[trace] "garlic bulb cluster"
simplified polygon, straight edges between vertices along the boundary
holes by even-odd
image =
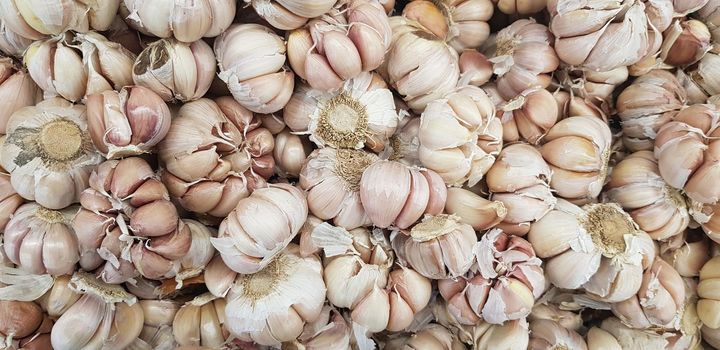
[[[339,0],[314,0],[310,1],[304,0],[245,0],[246,3],[250,3],[257,14],[275,28],[282,30],[289,30],[296,29],[304,25],[309,19],[319,17],[329,12],[336,4]]]
[[[15,65],[12,59],[8,58],[0,58],[0,133],[6,133],[6,126],[13,113],[24,107],[32,106],[41,101],[41,91],[31,78],[28,73]]]
[[[267,129],[260,127],[260,123],[254,114],[229,97],[222,97],[215,100],[205,98],[184,104],[173,118],[167,135],[158,146],[158,154],[165,167],[161,176],[171,195],[185,210],[217,217],[225,217],[232,211],[241,199],[247,197],[254,188],[262,186],[267,178],[272,175],[274,163],[272,152],[274,147],[272,135]]]
[[[32,107],[22,108],[12,115],[6,127],[7,132],[5,141],[0,152],[0,162],[3,168],[10,172],[10,182],[19,195],[26,199],[35,201],[42,206],[51,209],[61,209],[79,201],[81,193],[88,185],[88,180],[94,166],[102,162],[102,157],[94,148],[88,131],[85,106],[73,104],[58,98],[53,98],[41,102]]]
[[[180,0],[175,0],[160,2],[144,0],[124,0],[120,3],[119,13],[131,27],[145,34],[163,38],[174,38],[180,41],[189,43],[199,40],[204,37],[215,37],[224,32],[232,23],[236,10],[236,1],[230,0],[205,0],[188,2]]]
[[[309,21],[307,25],[288,34],[287,50],[288,60],[294,72],[300,77],[306,80],[312,88],[320,90],[334,90],[342,87],[344,81],[357,76],[361,73],[373,71],[381,65],[390,44],[392,32],[385,10],[376,0],[349,0],[321,17]]]
[[[293,93],[294,83],[294,72],[284,69],[287,47],[283,39],[268,28],[257,24],[241,24],[232,26],[215,40],[214,50],[219,68],[219,76],[227,85],[234,98],[244,107],[254,112],[263,113],[272,113],[280,110],[285,106]]]
[[[422,113],[418,135],[419,146],[418,151],[419,159],[425,167],[438,173],[447,185],[460,185],[467,182],[468,186],[473,186],[478,183],[493,164],[502,147],[503,129],[500,119],[495,118],[495,110],[492,102],[486,93],[479,87],[467,86],[458,89],[442,98],[431,102]]]
[[[78,236],[81,250],[80,265],[87,271],[98,269],[98,274],[105,282],[114,284],[126,282],[139,275],[151,279],[173,278],[179,270],[179,260],[185,256],[191,244],[191,236],[188,228],[178,218],[177,210],[169,200],[167,189],[157,177],[148,163],[139,157],[131,157],[120,160],[108,160],[97,167],[90,177],[90,187],[84,191],[80,199],[82,208],[73,221],[73,227]]]
[[[8,28],[19,35],[28,39],[37,40],[42,38],[46,35],[57,35],[69,30],[80,32],[86,32],[91,29],[101,31],[109,28],[118,10],[121,0],[95,0],[91,1],[77,0],[59,0],[41,1],[6,0],[0,3],[0,16]]]

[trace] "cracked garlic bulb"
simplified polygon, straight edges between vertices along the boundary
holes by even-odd
[[[444,40],[457,51],[461,52],[466,49],[476,49],[488,39],[490,32],[490,27],[487,23],[495,12],[491,0],[441,0],[437,1],[421,0],[411,0],[403,9],[402,16],[417,21],[424,27],[438,37]]]
[[[57,35],[70,30],[81,32],[86,32],[91,29],[100,31],[108,29],[114,19],[120,4],[120,0],[95,0],[91,1],[83,0],[2,0],[0,4],[0,15],[10,30],[26,38],[36,40],[41,39],[45,35]]]

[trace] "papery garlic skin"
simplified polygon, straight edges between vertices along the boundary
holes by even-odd
[[[401,118],[395,133],[390,138],[388,143],[383,151],[379,154],[381,158],[400,162],[409,166],[422,166],[418,155],[419,141],[418,136],[420,125],[420,118],[414,117]]]
[[[86,103],[88,110],[88,126],[95,147],[109,159],[125,157],[150,152],[167,134],[170,128],[171,120],[171,113],[166,103],[150,89],[140,86],[127,86],[118,91],[105,91],[100,94],[88,95]]]
[[[290,65],[298,76],[306,80],[311,87],[322,91],[340,89],[345,81],[365,72],[373,71],[381,65],[390,44],[392,31],[385,11],[378,1],[366,0],[341,1],[341,5],[321,17],[310,20],[307,25],[288,34],[287,53]]]
[[[282,30],[291,30],[296,29],[304,25],[309,19],[318,17],[330,11],[336,4],[338,0],[317,0],[313,1],[295,0],[245,0],[246,3],[250,3],[259,16],[265,20],[275,28]]]
[[[544,89],[536,87],[524,91],[511,100],[503,104],[499,110],[500,118],[503,128],[503,141],[510,142],[523,140],[533,144],[538,144],[551,128],[555,125],[559,118],[559,107],[557,101],[551,93]]]
[[[211,242],[221,255],[226,265],[236,272],[243,274],[255,273],[265,268],[289,243],[293,239],[307,219],[308,207],[305,193],[299,189],[288,184],[278,184],[263,188],[256,189],[250,196],[239,201],[236,207],[220,225],[217,238],[211,238]]]
[[[132,69],[136,56],[119,43],[112,42],[105,37],[95,32],[88,32],[83,34],[76,34],[75,39],[81,49],[84,63],[88,78],[85,94],[87,95],[101,92],[109,90],[118,90],[125,86],[132,85]]]
[[[166,137],[158,146],[158,155],[165,167],[161,176],[171,195],[185,210],[220,218],[227,216],[235,207],[241,199],[247,197],[254,188],[262,186],[273,173],[274,164],[273,155],[274,141],[271,133],[266,129],[259,126],[260,122],[251,112],[229,97],[222,97],[215,100],[205,98],[184,104],[173,119]]]
[[[435,35],[447,41],[456,51],[460,52],[466,49],[477,49],[483,44],[490,34],[490,28],[488,22],[493,14],[494,8],[490,0],[444,0],[440,1],[414,0],[405,5],[402,15],[409,19],[417,21]]]
[[[571,91],[576,95],[575,98],[581,98],[594,104],[601,104],[605,102],[612,102],[615,88],[626,81],[629,76],[629,71],[627,67],[622,66],[608,71],[596,71],[585,69],[574,69],[573,67],[561,68],[555,74],[567,90]],[[574,116],[581,115],[588,115],[588,113],[578,113]]]
[[[625,325],[618,318],[612,317],[604,320],[601,324],[599,329],[594,327],[590,330],[588,344],[589,350],[600,349],[640,349],[644,348],[653,349],[666,349],[670,350],[691,349],[697,349],[700,345],[700,340],[698,336],[690,336],[677,332],[653,331],[634,329],[630,328]]]
[[[720,93],[720,83],[715,77],[716,68],[720,60],[720,54],[713,51],[710,51],[704,55],[700,61],[685,70],[679,70],[675,73],[687,91],[689,102],[696,103],[704,103],[709,97]]]
[[[507,214],[507,210],[502,202],[498,201],[491,201],[482,197],[479,195],[468,190],[461,188],[450,187],[447,191],[447,200],[445,206],[445,211],[449,214],[455,215],[460,218],[460,222],[468,224],[472,226],[474,230],[479,231],[487,230],[502,222]]]
[[[199,40],[203,37],[212,37],[220,35],[231,25],[236,12],[236,1],[228,0],[204,0],[189,2],[181,0],[174,0],[161,2],[142,0],[123,0],[120,5],[120,14],[131,27],[145,34],[163,38],[168,38],[172,37],[183,42],[193,42]]]
[[[551,177],[551,170],[538,150],[527,144],[518,143],[506,147],[502,150],[493,166],[486,175],[486,181],[491,194],[490,200],[502,202],[507,211],[504,221],[495,226],[510,234],[523,235],[527,233],[530,228],[530,224],[540,219],[548,212],[553,209],[557,199],[552,195],[549,184]]]
[[[393,226],[403,229],[410,227],[425,214],[435,215],[441,213],[445,205],[447,194],[446,186],[438,174],[431,170],[411,168],[398,162],[383,160],[370,164],[363,172],[359,185],[360,199],[366,214],[375,226],[382,228]]]
[[[502,127],[500,119],[495,118],[495,109],[491,100],[481,88],[469,86],[459,88],[441,99],[429,103],[421,115],[421,122],[418,134],[419,145],[418,150],[419,159],[425,167],[438,173],[447,185],[459,186],[467,182],[468,186],[473,186],[480,181],[493,164],[502,147]]]
[[[406,349],[429,350],[462,350],[466,349],[465,345],[447,328],[439,324],[431,323],[424,326],[419,330],[411,334],[402,336],[391,340],[387,342],[385,349],[390,350],[402,350]]]
[[[618,96],[616,107],[622,123],[624,145],[632,151],[645,150],[651,150],[659,128],[665,124],[684,106],[687,99],[686,93],[679,81],[669,72],[661,70],[655,70],[639,77]]]
[[[135,84],[151,89],[166,101],[178,100],[184,102],[197,100],[204,96],[209,89],[216,72],[216,63],[212,48],[202,40],[186,43],[171,39],[162,39],[149,44],[138,56],[132,68],[132,77]]]
[[[390,22],[393,32],[392,43],[386,57],[386,63],[383,70],[389,84],[394,87],[411,109],[416,112],[422,112],[428,103],[443,96],[454,89],[460,76],[457,51],[447,45],[444,41],[422,27],[418,22],[399,16],[392,16]]]
[[[182,285],[182,281],[202,274],[205,267],[215,255],[215,250],[211,243],[210,239],[217,236],[217,230],[198,221],[187,219],[181,219],[190,232],[191,239],[191,243],[187,253],[180,261],[181,269],[174,278],[181,284],[178,288]]]
[[[701,59],[711,48],[711,35],[707,26],[702,22],[698,20],[685,20],[683,21],[674,21],[670,28],[665,31],[660,57],[664,63],[674,66],[686,66],[694,63]]]
[[[535,350],[561,348],[583,350],[587,350],[588,346],[582,336],[576,332],[565,328],[553,321],[549,320],[535,320],[530,322],[530,340],[528,349]]]
[[[366,146],[376,152],[382,151],[398,125],[399,119],[391,90],[388,89],[386,84],[377,74],[361,73],[357,76],[344,82],[340,91],[328,92],[313,89],[304,84],[299,86],[283,111],[283,119],[290,129],[296,132],[308,134],[311,141],[320,147],[329,146],[335,148],[352,148],[359,149]]]
[[[232,26],[215,40],[214,50],[219,68],[219,76],[227,85],[234,98],[244,107],[254,112],[263,113],[272,113],[281,110],[291,97],[294,86],[294,72],[284,69],[287,47],[283,39],[268,28],[257,24],[239,24]]]
[[[128,281],[139,275],[151,279],[173,278],[179,270],[179,260],[185,256],[191,246],[191,236],[188,228],[178,218],[177,210],[170,201],[167,190],[146,161],[136,156],[119,160],[109,160],[99,165],[90,177],[90,187],[84,191],[81,197],[82,208],[73,221],[73,227],[78,235],[81,251],[80,265],[86,270],[99,269],[98,274],[101,279],[108,283],[116,284]]]
[[[509,26],[498,32],[494,43],[486,49],[492,55],[493,69],[494,73],[498,75],[497,86],[500,95],[507,100],[512,99],[527,89],[538,86],[544,88],[550,84],[550,73],[557,69],[560,62],[552,46],[553,36],[546,26],[538,23],[533,20],[522,19],[514,22]]]
[[[107,30],[118,10],[120,0],[96,0],[92,1],[78,0],[66,1],[62,0],[38,1],[4,0],[0,5],[2,16],[8,27],[13,31],[27,38],[37,40],[43,35],[57,35],[69,30],[81,32],[86,32],[90,29],[99,30]]]
[[[716,0],[710,0],[706,2],[706,3],[696,14],[698,18],[702,20],[707,26],[711,34],[712,40],[714,42],[719,42],[720,36],[720,2]]]
[[[338,310],[326,305],[324,306],[320,315],[315,321],[306,323],[302,334],[293,343],[294,348],[310,350],[337,349],[351,349],[350,345],[352,333],[351,325],[343,317]]]
[[[4,23],[2,16],[0,16],[0,52],[6,55],[20,58],[28,47],[32,44],[33,40],[22,36],[8,28]]]
[[[300,335],[306,322],[312,322],[320,316],[325,298],[326,291],[322,276],[322,266],[317,256],[301,257],[298,253],[298,246],[292,244],[274,258],[269,266],[255,274],[245,275],[238,275],[226,298],[227,302],[225,309],[225,323],[230,333],[242,340],[255,342],[261,345],[278,346],[283,342],[294,340]]]
[[[10,172],[10,180],[17,193],[25,199],[32,200],[49,209],[62,209],[73,203],[78,202],[81,193],[88,185],[88,179],[94,166],[102,161],[102,157],[93,146],[87,127],[85,106],[76,105],[58,98],[43,101],[32,107],[26,107],[15,112],[7,123],[7,134],[0,156],[2,167]]]
[[[663,241],[682,233],[687,227],[690,221],[690,217],[686,203],[680,192],[666,184],[660,174],[657,161],[651,151],[640,151],[631,154],[625,158],[613,168],[604,194],[609,201],[617,203],[631,215],[641,230],[645,231],[653,239]]]
[[[300,187],[308,192],[308,207],[310,212],[321,219],[326,220],[332,219],[334,224],[349,230],[372,224],[361,202],[360,191],[360,180],[365,169],[379,159],[373,154],[360,150],[337,150],[330,148],[321,148],[312,152],[306,160],[300,173]]]
[[[218,298],[208,293],[196,297],[181,307],[177,312],[172,323],[173,333],[176,342],[181,346],[188,346],[192,345],[213,348],[220,348],[225,344],[229,334],[224,326],[226,301],[222,298]]]
[[[12,114],[21,108],[34,105],[42,100],[42,94],[40,89],[31,78],[28,73],[16,66],[11,58],[0,58],[0,133],[6,133],[6,126]]]

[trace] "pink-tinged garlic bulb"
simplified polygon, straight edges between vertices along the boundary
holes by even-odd
[[[78,207],[71,206],[60,211],[47,209],[35,203],[28,203],[19,207],[15,212],[5,228],[3,249],[8,258],[22,270],[35,274],[49,274],[55,276],[74,273],[80,255],[78,249],[78,240],[75,233],[70,224]]]
[[[299,86],[283,111],[284,121],[292,131],[309,135],[310,140],[320,147],[347,148],[359,149],[366,146],[376,152],[382,151],[398,125],[399,118],[391,91],[378,74],[362,73],[356,77],[345,82],[340,90],[333,92],[315,90],[304,84]]]
[[[672,120],[661,127],[657,135],[655,143],[655,155],[658,160],[659,171],[665,181],[672,187],[683,190],[690,199],[701,204],[714,204],[720,202],[720,187],[707,185],[717,183],[720,179],[720,138],[720,111],[713,105],[693,105],[682,110],[675,115]]]
[[[636,295],[623,301],[612,304],[612,310],[614,314],[630,327],[640,329],[646,329],[652,327],[662,327],[672,329],[679,329],[686,297],[684,283],[678,272],[670,265],[661,259],[655,259],[652,265],[644,272],[641,286]]]
[[[692,19],[690,20],[676,20],[664,34],[664,38],[659,58],[666,64],[678,67],[690,65],[698,61],[712,48],[711,43],[711,34],[707,26],[702,21]]]
[[[438,282],[438,288],[442,296],[448,303],[448,310],[461,324],[470,325],[478,324],[481,320],[493,324],[501,324],[507,321],[522,319],[529,315],[536,300],[544,291],[545,283],[540,259],[536,257],[532,247],[529,242],[519,236],[509,236],[497,228],[486,233],[475,248],[477,266],[472,268],[470,273],[457,279],[443,279]]]
[[[527,1],[523,0],[493,0],[493,1],[501,12],[510,15],[525,15],[534,14],[539,12],[545,9],[548,0],[531,0]]]
[[[690,222],[690,218],[684,197],[678,190],[667,185],[660,175],[657,161],[651,151],[640,151],[630,155],[625,158],[613,168],[604,194],[609,201],[617,203],[630,214],[641,230],[645,231],[652,239],[664,241],[684,232]]]
[[[169,130],[171,121],[171,113],[166,103],[155,93],[150,89],[140,86],[125,86],[119,92],[111,90],[96,94],[89,95],[86,100],[88,124],[91,137],[96,148],[108,159],[119,158],[147,153],[166,136]]]
[[[427,278],[436,279],[456,278],[465,274],[471,267],[475,260],[474,246],[478,240],[474,230],[470,225],[461,223],[457,216],[442,214],[432,216],[426,216],[423,221],[415,225],[409,230],[402,231],[395,234],[392,240],[392,245],[400,261],[404,261],[416,271]]]
[[[486,41],[490,33],[488,22],[493,14],[493,3],[489,0],[442,0],[438,1],[424,0],[411,0],[403,9],[402,15],[409,19],[417,21],[425,28],[438,37],[444,40],[458,52],[468,49],[477,49]]]
[[[455,187],[451,187],[447,189],[447,200],[445,206],[445,210],[448,214],[452,214],[459,217],[461,223],[469,224],[477,231],[483,231],[491,228],[502,222],[507,214],[507,210],[502,202],[488,200],[469,190]]]
[[[284,129],[283,131],[275,135],[275,146],[273,152],[273,156],[276,169],[276,173],[282,177],[298,178],[306,161],[313,149],[312,145],[307,137],[295,134],[288,129]]]
[[[143,311],[144,317],[144,322],[141,333],[128,348],[136,350],[157,349],[171,349],[176,346],[172,331],[173,320],[180,307],[174,300],[140,300],[139,303]]]
[[[294,340],[301,334],[306,323],[315,321],[321,314],[326,292],[320,259],[316,256],[300,257],[298,245],[291,244],[276,256],[268,266],[254,274],[237,274],[226,296],[227,305],[225,309],[225,325],[231,334],[244,341],[252,341],[260,345],[277,346],[281,343]]]
[[[246,3],[250,3],[259,16],[275,28],[282,30],[291,30],[296,29],[302,26],[310,19],[322,16],[330,11],[339,0],[245,0]]]
[[[502,123],[495,115],[494,105],[486,93],[480,88],[473,86],[466,86],[460,88],[441,99],[429,103],[422,114],[420,127],[418,133],[419,146],[418,151],[420,160],[425,167],[438,173],[447,185],[460,186],[467,182],[467,186],[473,186],[480,181],[493,164],[502,147]]]
[[[175,100],[185,102],[197,100],[204,96],[209,89],[216,72],[216,63],[212,49],[204,40],[200,40],[190,43],[181,42],[174,39],[162,39],[151,43],[139,54],[132,68],[132,76],[134,83],[148,88],[156,93],[164,100],[169,102]]]
[[[363,171],[359,185],[360,199],[366,214],[373,224],[378,227],[386,228],[392,225],[401,229],[410,227],[425,214],[435,215],[441,213],[445,205],[447,194],[447,190],[444,183],[439,175],[431,170],[412,168],[398,162],[382,160],[371,164]]]
[[[536,87],[524,91],[506,103],[504,103],[500,109],[503,131],[502,133],[504,142],[511,142],[524,140],[536,146],[557,121],[559,116],[559,108],[553,94],[542,88]]]
[[[588,346],[582,336],[575,331],[564,327],[555,321],[549,320],[534,320],[529,323],[530,335],[528,350],[564,349],[583,350],[588,350]]]
[[[647,150],[652,150],[658,130],[672,118],[678,111],[684,107],[687,97],[681,83],[669,72],[662,70],[655,70],[639,77],[617,97],[616,108],[622,123],[624,145],[632,151]]]
[[[334,90],[342,87],[344,82],[365,72],[371,72],[380,66],[390,45],[392,32],[386,13],[380,3],[374,0],[350,0],[341,2],[342,6],[333,9],[321,17],[312,20],[304,27],[293,31],[288,34],[287,50],[288,60],[294,72],[308,83],[312,88],[320,90]]]
[[[488,172],[485,178],[489,189],[492,193],[489,200],[502,202],[507,211],[504,220],[495,226],[510,234],[523,235],[527,233],[530,228],[530,224],[540,219],[553,208],[557,200],[552,194],[549,185],[551,174],[550,168],[538,150],[527,144],[517,143],[506,147],[502,150],[492,168]]]
[[[501,30],[497,35],[494,42],[487,49],[488,53],[492,54],[493,70],[498,75],[497,86],[500,95],[507,100],[512,99],[529,88],[538,87],[544,88],[548,86],[551,80],[550,73],[557,69],[560,61],[552,46],[553,40],[553,35],[545,25],[537,23],[531,19],[522,19],[514,22],[509,26]]]
[[[236,207],[220,224],[217,238],[211,238],[211,242],[221,255],[226,265],[236,272],[243,274],[255,273],[267,267],[273,260],[293,239],[307,219],[308,207],[305,193],[299,189],[288,184],[278,184],[263,188],[256,189],[250,196],[239,201]]]
[[[189,301],[178,310],[174,317],[172,324],[172,333],[177,344],[181,346],[202,346],[210,348],[220,348],[226,343],[229,333],[225,328],[225,314],[226,300],[223,298],[219,298],[209,293],[205,293]]]
[[[158,154],[165,167],[161,178],[167,186],[171,196],[186,210],[221,218],[227,216],[242,198],[246,198],[254,188],[259,187],[273,174],[274,163],[273,156],[274,141],[272,135],[267,129],[260,127],[260,122],[251,112],[229,97],[222,97],[215,100],[202,99],[184,104],[172,120],[169,132],[162,142],[158,145]]]
[[[462,51],[459,57],[459,65],[461,74],[458,86],[472,85],[473,86],[481,86],[490,81],[493,75],[492,64],[488,58],[483,54],[475,50],[467,49]]]
[[[659,251],[660,257],[675,268],[682,277],[697,277],[702,266],[711,258],[710,253],[710,249],[711,243],[703,232],[696,230],[686,230],[683,234],[677,235],[665,242],[661,242]]]
[[[720,287],[720,257],[713,257],[700,269],[699,282],[697,292],[699,299],[697,303],[697,312],[704,325],[710,328],[715,329],[720,328],[720,297],[717,293]]]
[[[214,41],[214,50],[219,68],[219,76],[227,85],[234,98],[244,107],[254,112],[263,113],[272,113],[280,110],[288,103],[294,88],[294,73],[284,67],[287,49],[285,41],[270,29],[264,26],[256,24],[238,24],[232,26]]]
[[[83,295],[54,323],[51,334],[52,348],[59,350],[67,350],[99,348],[112,349],[124,349],[140,335],[144,322],[144,313],[135,296],[127,292],[120,286],[106,284],[89,274],[78,272],[73,275],[70,284],[70,288]]]
[[[4,23],[2,16],[0,14],[0,52],[6,55],[21,58],[25,50],[32,44],[33,40],[22,36],[8,28]]]
[[[559,197],[581,203],[594,200],[599,194],[605,182],[608,170],[608,163],[611,151],[612,133],[607,123],[594,116],[580,116],[563,119],[550,129],[543,139],[543,144],[540,151],[550,167],[553,174],[549,184]]]
[[[191,240],[190,247],[184,257],[180,259],[180,270],[174,278],[178,283],[177,288],[181,288],[183,281],[201,275],[207,265],[215,255],[215,250],[211,243],[211,238],[217,236],[217,230],[198,221],[187,219],[181,219],[190,232]]]
[[[21,108],[34,105],[42,100],[42,92],[27,72],[16,66],[11,58],[4,58],[0,57],[0,134],[6,133],[6,126],[12,114]]]
[[[359,227],[373,224],[362,206],[360,194],[360,184],[362,175],[366,168],[379,160],[374,154],[360,150],[336,150],[332,148],[322,148],[313,151],[307,159],[300,173],[300,187],[308,192],[308,208],[312,214],[323,220],[333,220],[334,224],[349,230]]]
[[[8,122],[6,129],[7,135],[0,154],[0,162],[3,168],[10,172],[10,181],[17,193],[25,199],[32,200],[49,209],[62,209],[73,203],[78,202],[81,193],[88,185],[88,179],[93,168],[103,160],[102,156],[93,146],[87,127],[85,106],[73,104],[59,98],[54,98],[43,101],[32,107],[26,107],[15,112]]]
[[[583,98],[579,96],[575,96],[574,93],[563,91],[557,91],[552,94],[557,104],[558,110],[558,120],[566,119],[570,117],[585,116],[592,116],[607,121],[607,113],[605,100],[599,102],[598,98],[594,97]]]
[[[91,29],[100,31],[108,29],[118,10],[120,0],[96,0],[92,1],[76,0],[2,0],[0,4],[0,15],[9,29],[26,38],[35,40],[40,39],[45,35],[57,35],[70,30],[81,32],[86,32]]]
[[[338,349],[351,349],[350,345],[352,333],[352,327],[335,308],[325,305],[320,315],[315,321],[306,323],[302,333],[297,339],[292,341],[291,348],[311,350]]]
[[[120,6],[119,13],[125,20],[128,25],[144,34],[162,38],[174,38],[180,41],[189,43],[199,40],[204,37],[214,37],[219,35],[231,25],[236,13],[236,0],[202,0],[196,1],[174,0],[160,2],[149,0],[123,0]]]
[[[179,220],[177,210],[170,201],[167,190],[146,161],[138,157],[132,157],[119,160],[109,160],[99,165],[90,177],[90,187],[84,191],[81,197],[82,208],[73,220],[73,227],[77,234],[81,252],[80,266],[87,271],[99,268],[98,274],[105,282],[116,284],[126,282],[139,275],[151,279],[159,279],[175,277],[180,268],[179,260],[185,256],[191,245],[191,236],[188,228]]]
[[[452,331],[442,325],[434,323],[429,323],[418,330],[410,334],[401,334],[397,337],[392,338],[387,341],[384,348],[388,350],[403,350],[407,349],[424,350],[465,350],[466,346],[454,335]]]
[[[589,70],[606,72],[622,66],[629,66],[658,51],[662,40],[661,33],[671,24],[673,7],[669,2],[646,2],[627,0],[608,2],[595,0],[584,3],[567,0],[550,0],[547,5],[551,16],[550,29],[555,37],[555,48],[560,59],[569,65],[576,66]],[[622,42],[623,49],[618,49],[617,43]]]
[[[117,43],[112,42],[96,32],[89,32],[84,34],[77,33],[74,37],[67,33],[44,40],[34,42],[24,54],[23,60],[28,69],[30,75],[37,85],[49,96],[60,96],[70,101],[79,101],[89,94],[120,88],[127,85],[132,85],[132,64],[135,59],[135,55]]]
[[[557,202],[554,209],[538,221],[531,225],[528,238],[538,256],[546,260],[545,272],[549,281],[557,287],[568,289],[576,289],[582,287],[588,292],[604,301],[617,302],[627,299],[638,292],[641,286],[643,271],[652,264],[656,254],[655,246],[650,236],[640,230],[630,216],[618,205],[613,203],[585,205],[581,208],[562,199]]]
[[[444,96],[455,88],[460,76],[457,52],[440,38],[427,30],[418,22],[399,16],[392,16],[390,22],[393,32],[392,44],[387,54],[383,70],[389,84],[397,91],[412,110],[419,113],[423,111],[428,103]]]
[[[4,170],[0,169],[0,232],[3,232],[6,226],[18,207],[24,203],[24,199],[20,196],[12,186],[10,175],[4,172]]]

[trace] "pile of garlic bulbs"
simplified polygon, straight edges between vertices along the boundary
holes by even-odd
[[[687,350],[720,349],[720,0],[0,0],[0,350],[209,350],[213,349],[360,350]]]

